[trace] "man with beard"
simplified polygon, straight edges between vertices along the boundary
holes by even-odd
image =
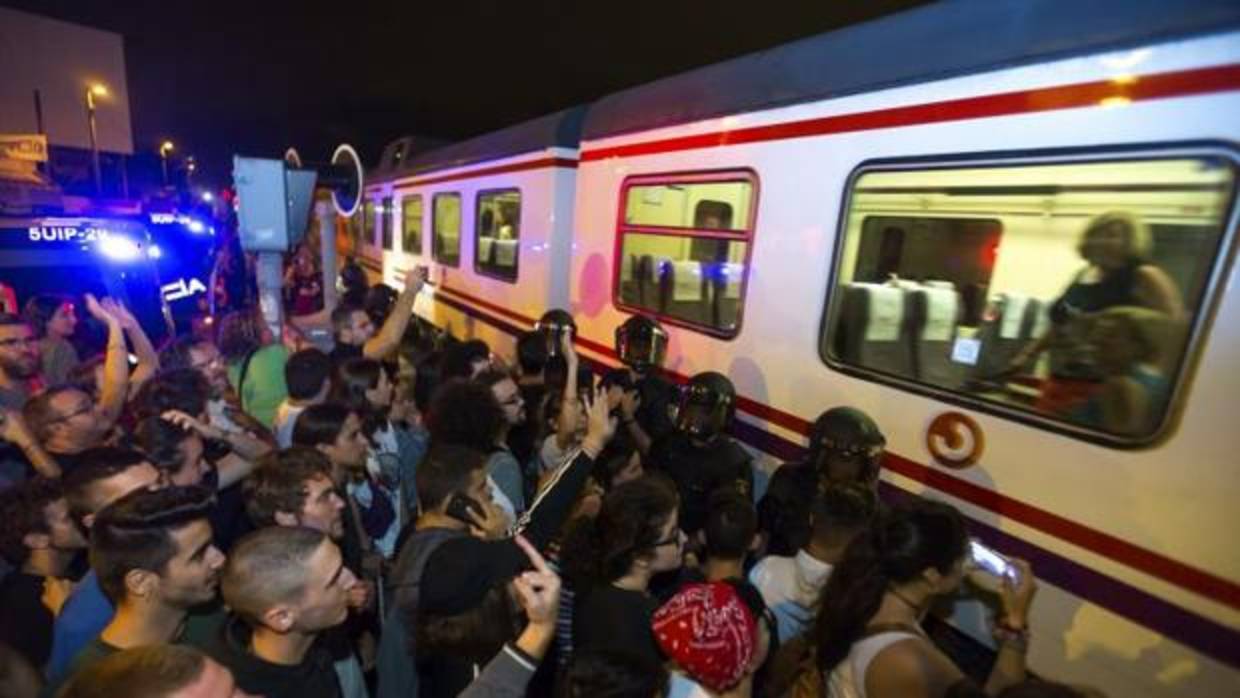
[[[101,445],[124,409],[128,394],[129,382],[128,352],[121,318],[123,313],[110,298],[99,302],[89,293],[85,297],[88,312],[108,327],[108,340],[104,363],[104,379],[98,403],[83,389],[71,386],[55,386],[36,395],[24,404],[22,415],[31,433],[66,473],[82,464],[82,452]]]
[[[40,358],[38,341],[32,329],[22,317],[11,313],[0,313],[0,407],[9,410],[21,410],[28,398],[40,386]]]
[[[91,532],[90,563],[98,576],[100,587],[117,608],[111,622],[71,661],[70,674],[112,653],[141,646],[192,640],[194,632],[186,623],[191,609],[214,601],[226,557],[212,544],[212,532],[207,518],[212,494],[199,487],[173,487],[156,490],[137,490],[106,507],[96,518]],[[199,628],[204,641],[211,631]]]
[[[176,339],[161,352],[160,363],[163,370],[168,371],[187,369],[195,371],[205,379],[208,389],[206,405],[206,419],[213,426],[225,433],[247,433],[273,444],[275,439],[262,424],[241,409],[239,399],[229,383],[226,365],[216,345],[209,340],[193,336],[187,336]]]

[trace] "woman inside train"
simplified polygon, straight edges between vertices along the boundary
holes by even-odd
[[[1068,416],[1081,409],[1103,387],[1105,376],[1097,364],[1090,336],[1093,323],[1101,312],[1119,306],[1143,308],[1162,314],[1173,323],[1181,321],[1185,314],[1180,291],[1169,275],[1151,261],[1152,241],[1148,227],[1130,213],[1114,211],[1095,216],[1086,224],[1078,250],[1088,265],[1075,275],[1065,291],[1051,306],[1049,330],[1016,354],[1008,369],[1014,372],[1027,370],[1043,352],[1049,356],[1049,377],[1044,381],[1036,406],[1041,411]]]

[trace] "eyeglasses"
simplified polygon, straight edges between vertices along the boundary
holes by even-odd
[[[500,406],[513,406],[518,405],[523,403],[523,399],[519,393],[507,399],[499,402]]]
[[[0,340],[0,347],[5,347],[25,345],[26,346],[37,345],[39,340],[34,337],[19,337]]]
[[[84,406],[67,414],[59,416],[49,421],[53,423],[67,421],[77,416],[85,414],[94,410],[95,406],[94,403],[89,403]]]
[[[680,528],[676,528],[670,535],[669,537],[651,544],[650,548],[657,548],[675,543],[679,546],[683,544],[687,538]]]

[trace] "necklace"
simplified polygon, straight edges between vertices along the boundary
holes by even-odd
[[[889,591],[892,595],[912,610],[915,616],[919,621],[923,614],[923,612],[919,605],[910,600],[910,599],[894,588],[890,588]]]

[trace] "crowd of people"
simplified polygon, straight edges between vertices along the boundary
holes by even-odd
[[[971,566],[965,520],[950,505],[928,501],[885,503],[876,496],[886,440],[878,424],[856,408],[832,407],[815,420],[805,457],[777,468],[764,492],[756,492],[753,456],[729,435],[738,396],[727,376],[704,372],[677,388],[661,371],[668,336],[655,320],[635,315],[615,331],[620,367],[595,372],[575,353],[573,317],[552,310],[502,358],[480,340],[456,341],[411,316],[425,273],[411,270],[402,288],[355,295],[330,313],[335,343],[329,353],[268,327],[256,310],[241,310],[219,320],[216,335],[178,337],[156,353],[121,303],[85,296],[85,311],[108,331],[103,353],[84,372],[66,346],[74,330],[75,300],[40,301],[28,315],[0,314],[0,550],[7,565],[0,587],[0,694],[8,696],[235,696],[365,698],[545,696],[634,698],[722,696],[1078,696],[1082,689],[1033,680],[1025,667],[1035,575],[1019,560],[1013,575],[991,577]],[[994,662],[988,676],[969,676],[928,637],[922,624],[933,603],[967,585],[994,596]]]

